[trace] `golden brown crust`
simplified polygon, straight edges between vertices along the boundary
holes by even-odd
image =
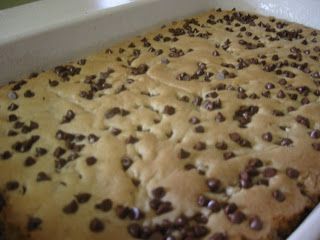
[[[0,170],[0,181],[6,201],[2,214],[8,224],[16,226],[30,239],[130,239],[134,237],[156,239],[171,236],[185,240],[187,236],[206,239],[280,239],[284,232],[290,232],[305,210],[314,206],[318,202],[320,190],[320,130],[319,77],[319,32],[300,25],[246,13],[213,10],[187,21],[179,21],[141,37],[136,37],[85,59],[32,76],[30,80],[10,84],[0,88]]]

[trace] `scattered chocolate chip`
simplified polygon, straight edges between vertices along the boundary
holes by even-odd
[[[273,198],[279,202],[283,202],[285,199],[286,198],[282,191],[278,190],[276,190],[272,192],[272,194]]]
[[[129,225],[128,224],[127,230],[130,235],[134,238],[141,238],[141,236],[143,232],[143,230],[141,226],[137,223],[133,223]]]
[[[221,122],[225,121],[225,119],[224,115],[220,112],[219,111],[215,117],[215,121],[217,122]]]
[[[207,204],[207,208],[211,210],[211,212],[214,212],[215,213],[220,211],[221,210],[221,206],[219,202],[213,199],[212,199],[210,200],[209,200]]]
[[[116,211],[116,215],[121,219],[125,219],[128,215],[130,211],[130,209],[129,208],[122,205],[118,205],[115,210]]]
[[[192,116],[189,120],[190,123],[192,124],[196,124],[200,123],[200,122],[199,118],[198,118],[194,116]]]
[[[221,183],[219,179],[213,178],[209,178],[206,182],[211,192],[217,192],[219,189],[221,185]]]
[[[9,151],[4,151],[4,152],[0,154],[0,158],[3,160],[7,160],[11,158],[12,157],[12,153]]]
[[[40,147],[38,147],[34,150],[36,150],[36,157],[39,157],[44,155],[48,152],[47,149]]]
[[[201,151],[206,149],[206,143],[200,141],[196,143],[193,148],[198,151]]]
[[[113,204],[111,200],[110,199],[106,199],[104,200],[99,203],[95,205],[95,208],[104,212],[107,212],[111,210]]]
[[[103,231],[105,227],[103,222],[99,219],[97,218],[95,218],[91,220],[89,225],[89,229],[93,232],[97,232],[95,233],[101,232]]]
[[[190,156],[190,152],[187,151],[182,148],[181,148],[178,154],[178,157],[181,159],[185,159],[189,157]]]
[[[61,147],[57,147],[53,153],[53,157],[54,156],[57,158],[61,157],[66,151],[65,149]]]
[[[74,200],[73,200],[65,206],[63,208],[63,212],[66,214],[72,214],[76,213],[78,209],[78,205],[76,201]]]
[[[137,67],[135,67],[131,69],[131,73],[134,75],[138,75],[145,74],[147,71],[149,67],[147,67],[149,66],[145,64],[141,64]]]
[[[311,138],[316,139],[320,138],[320,130],[319,129],[315,129],[311,131],[309,135],[310,135]]]
[[[139,220],[143,219],[145,215],[143,211],[138,208],[134,207],[135,208],[131,208],[129,214],[129,218],[132,220]]]
[[[36,163],[36,159],[34,159],[34,158],[29,156],[29,157],[26,158],[24,162],[24,166],[28,167],[34,165]]]
[[[98,141],[99,139],[99,137],[93,134],[91,134],[88,136],[88,140],[90,144],[92,144]]]
[[[175,114],[175,108],[171,106],[166,105],[164,108],[163,113],[167,115],[171,115]]]
[[[130,167],[133,163],[133,160],[129,157],[126,156],[122,158],[121,161],[122,167],[124,171],[125,171],[130,168]]]
[[[13,103],[11,103],[8,107],[7,109],[10,111],[14,111],[18,109],[19,107],[17,104]]]
[[[51,181],[51,177],[47,174],[44,172],[39,172],[36,179],[37,182],[46,181]]]
[[[202,207],[206,207],[208,204],[209,200],[206,196],[202,195],[199,195],[197,199],[197,201],[198,205]]]
[[[204,133],[205,131],[204,127],[200,125],[198,127],[197,125],[194,129],[195,132],[198,133]]]
[[[127,144],[134,144],[138,142],[139,140],[139,139],[131,135],[125,140],[126,145]]]
[[[280,142],[280,145],[283,146],[289,146],[293,144],[293,141],[291,139],[287,138],[282,138]]]
[[[169,212],[173,210],[173,208],[171,202],[166,201],[164,202],[160,202],[160,203],[156,211],[157,216],[158,215],[161,215]]]
[[[261,220],[258,216],[255,216],[249,219],[249,227],[253,230],[258,231],[262,229],[263,228],[263,224]]]
[[[229,147],[228,146],[224,141],[220,142],[217,142],[215,145],[216,148],[220,150],[225,150]]]
[[[56,80],[50,80],[50,78],[48,82],[51,87],[55,87],[59,85],[59,82]]]
[[[298,178],[300,173],[299,172],[298,170],[294,168],[289,167],[287,168],[286,169],[286,175],[290,178],[294,179]]]
[[[265,132],[267,133],[262,134],[262,139],[268,142],[271,142],[273,138],[271,133],[269,132]]]
[[[320,142],[316,143],[312,143],[312,146],[314,150],[319,151],[320,151]]]
[[[263,176],[267,178],[271,178],[275,176],[277,174],[277,170],[275,168],[269,167],[265,169],[264,168],[263,175]]]
[[[30,90],[26,90],[24,94],[24,97],[29,98],[35,97],[33,96],[36,94],[33,94],[35,93]]]
[[[80,193],[76,195],[75,196],[75,197],[78,203],[81,204],[85,203],[89,201],[91,197],[91,194],[87,193]]]
[[[68,110],[67,112],[63,117],[61,122],[62,124],[67,123],[71,122],[70,121],[74,119],[75,115],[75,114],[72,110]]]
[[[13,191],[19,188],[20,185],[19,182],[12,180],[14,181],[8,181],[6,184],[6,189],[9,191]]]
[[[156,188],[151,191],[152,195],[155,199],[160,199],[164,197],[166,193],[165,189],[162,187],[158,187]]]
[[[233,152],[229,151],[228,152],[224,152],[223,154],[224,160],[228,160],[235,157],[235,154]]]
[[[309,119],[300,115],[297,115],[296,118],[297,123],[298,123],[305,126],[305,127],[310,128],[310,123]]]
[[[27,224],[27,230],[29,231],[33,231],[39,229],[42,223],[42,220],[40,218],[36,217],[29,217]]]
[[[236,210],[234,213],[228,214],[228,218],[232,223],[237,224],[241,224],[246,218],[245,214],[241,211],[240,210]]]

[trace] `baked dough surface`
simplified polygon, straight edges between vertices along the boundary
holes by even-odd
[[[240,12],[214,10],[188,19],[172,23],[145,35],[133,38],[86,58],[56,68],[4,86],[0,90],[0,186],[2,191],[0,206],[4,224],[4,235],[35,240],[63,239],[67,240],[102,239],[118,240],[138,238],[153,239],[252,239],[257,240],[282,239],[292,232],[307,209],[311,209],[319,202],[320,188],[320,96],[319,31],[277,19]]]

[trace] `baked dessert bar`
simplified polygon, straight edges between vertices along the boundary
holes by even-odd
[[[10,83],[0,88],[0,180],[1,238],[6,239],[27,239],[38,240],[63,239],[67,240],[102,239],[118,240],[131,239],[202,239],[219,240],[250,239],[259,240],[284,239],[292,232],[309,210],[319,202],[320,188],[320,62],[319,31],[277,19],[234,10],[225,12],[219,9],[166,25],[145,35],[132,38],[98,53],[44,72],[31,74],[29,78]]]

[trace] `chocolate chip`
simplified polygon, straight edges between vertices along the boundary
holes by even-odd
[[[99,139],[99,137],[93,134],[91,134],[88,136],[88,140],[90,144],[92,144],[98,141]]]
[[[320,138],[320,130],[319,129],[315,129],[311,131],[309,135],[310,135],[311,138],[316,139]]]
[[[14,122],[14,121],[18,120],[18,117],[14,114],[10,114],[8,117],[8,121],[10,122]]]
[[[199,195],[197,199],[197,202],[199,206],[206,207],[208,204],[209,200],[206,196],[202,195]]]
[[[278,110],[276,110],[276,109],[272,111],[272,115],[280,117],[278,116],[284,116],[284,113],[282,111]]]
[[[36,94],[33,94],[35,93],[30,90],[26,90],[24,94],[24,97],[29,98],[35,97],[33,96]]]
[[[62,124],[67,123],[71,122],[70,121],[74,119],[75,115],[75,114],[72,110],[68,110],[67,112],[63,117],[61,122]]]
[[[131,208],[129,214],[129,218],[132,220],[139,220],[143,219],[145,215],[142,210],[138,209],[140,208],[133,207],[135,208]]]
[[[121,113],[121,112],[120,108],[116,107],[110,109],[106,112],[105,117],[108,119],[110,119],[117,115]]]
[[[27,230],[29,231],[33,231],[39,229],[42,223],[42,220],[40,218],[36,217],[29,217],[27,224]]]
[[[213,199],[209,200],[207,204],[207,208],[211,210],[211,211],[215,213],[220,211],[221,210],[221,206],[219,202]]]
[[[250,147],[248,148],[252,147],[251,143],[247,140],[241,137],[240,134],[239,134],[235,132],[229,134],[230,139],[238,144],[243,147]]]
[[[56,80],[52,80],[48,79],[50,80],[48,81],[50,86],[53,87],[55,87],[59,85],[59,82]]]
[[[286,175],[290,178],[294,179],[298,178],[300,173],[299,172],[298,170],[290,167],[286,168]]]
[[[26,158],[24,162],[24,166],[28,167],[34,165],[36,163],[36,159],[34,159],[34,158],[29,156],[29,157]]]
[[[275,85],[272,83],[269,82],[265,84],[265,88],[269,90],[275,88]]]
[[[163,113],[167,115],[171,115],[175,114],[175,108],[171,106],[166,105],[164,108]]]
[[[110,131],[114,136],[117,136],[118,135],[122,132],[121,129],[120,129],[113,127],[112,127]]]
[[[13,149],[18,152],[22,152],[21,153],[29,151],[32,147],[34,143],[38,141],[40,138],[40,136],[36,135],[34,135],[29,138],[29,139],[22,142],[18,141],[12,145],[12,149]]]
[[[4,151],[4,152],[0,154],[0,158],[3,160],[7,160],[11,158],[12,157],[12,153],[9,151]]]
[[[138,142],[139,140],[139,139],[131,135],[125,140],[126,145],[127,144],[134,144]]]
[[[158,207],[156,211],[157,216],[158,215],[161,215],[169,212],[173,210],[173,208],[171,202],[165,201],[166,202],[161,202]]]
[[[157,199],[160,199],[164,197],[166,193],[165,189],[162,187],[158,187],[154,189],[151,191],[153,197]]]
[[[101,202],[95,205],[95,208],[104,212],[107,212],[111,210],[113,204],[111,200],[110,199],[106,199]]]
[[[178,74],[176,77],[177,80],[184,81],[190,81],[191,80],[191,76],[189,74],[185,72]]]
[[[39,157],[44,155],[48,152],[47,149],[40,147],[38,147],[35,149],[36,153],[36,157]]]
[[[116,215],[121,219],[125,219],[128,215],[130,211],[130,209],[129,208],[122,205],[118,205],[115,210],[116,210]]]
[[[233,152],[229,151],[228,152],[224,152],[223,154],[224,160],[228,160],[235,157],[235,154]]]
[[[211,236],[210,237],[208,240],[228,240],[228,238],[226,234],[221,232],[217,232],[215,233]]]
[[[19,182],[12,180],[14,181],[8,181],[6,184],[6,189],[9,191],[13,191],[19,188],[20,185]]]
[[[89,229],[93,232],[97,232],[95,233],[101,232],[103,231],[105,227],[103,222],[99,219],[97,218],[95,218],[91,220],[89,225]]]
[[[236,210],[234,213],[228,214],[228,218],[232,223],[237,224],[241,224],[246,218],[245,214],[241,211],[240,210]]]
[[[9,99],[14,100],[18,98],[18,94],[16,92],[12,91],[10,91],[7,96],[8,96]]]
[[[134,238],[141,238],[142,233],[143,231],[141,226],[137,223],[133,223],[129,225],[128,224],[127,230],[130,235]]]
[[[18,109],[19,107],[17,104],[13,103],[11,103],[8,107],[7,109],[10,111],[14,111]]]
[[[187,151],[181,148],[178,154],[178,157],[181,159],[185,159],[189,157],[190,156],[190,152]]]
[[[276,190],[272,192],[272,194],[273,198],[279,202],[283,202],[286,198],[282,191],[278,190]]]
[[[317,143],[312,143],[312,146],[314,150],[319,151],[320,151],[320,143],[319,142]]]
[[[86,163],[89,167],[90,166],[94,165],[97,161],[97,159],[93,156],[89,156],[91,157],[87,157],[86,159]]]
[[[130,168],[130,167],[133,163],[133,160],[129,157],[126,156],[122,158],[121,161],[122,167],[124,171],[125,171]]]
[[[263,176],[267,178],[271,178],[275,176],[277,174],[277,170],[275,168],[269,167],[265,169],[264,168],[263,175]]]
[[[194,149],[198,151],[201,151],[206,149],[206,143],[200,141],[196,143],[193,148]]]
[[[217,192],[219,189],[221,185],[221,181],[219,179],[213,178],[209,178],[206,182],[211,192]]]
[[[217,142],[215,145],[216,148],[220,150],[225,150],[229,147],[228,146],[224,141],[220,142]]]
[[[297,123],[298,123],[305,126],[305,127],[310,128],[310,123],[309,119],[300,115],[297,115],[296,118]]]
[[[280,145],[283,146],[289,146],[293,144],[293,141],[291,139],[287,138],[282,138],[280,142]]]
[[[271,142],[273,138],[271,133],[269,132],[265,132],[267,133],[262,134],[262,139],[268,142]]]
[[[200,125],[198,127],[197,125],[194,129],[195,132],[198,133],[204,133],[205,131],[204,127]]]
[[[138,65],[140,66],[131,69],[131,73],[134,75],[138,75],[145,74],[147,71],[149,67],[147,66],[149,65],[143,64]]]
[[[78,205],[76,201],[74,200],[73,200],[65,206],[63,208],[63,212],[66,214],[72,214],[76,213],[78,209]]]
[[[196,124],[200,123],[200,122],[199,118],[198,118],[194,116],[192,116],[189,120],[190,123],[192,124]]]
[[[262,229],[263,228],[263,224],[261,220],[258,216],[253,216],[255,217],[250,218],[249,223],[249,227],[253,230],[258,231]]]
[[[61,147],[57,147],[53,153],[53,155],[57,158],[61,157],[66,151],[65,149]]]
[[[221,122],[225,121],[225,119],[224,115],[220,112],[219,111],[215,117],[215,121],[217,122]]]
[[[46,181],[51,181],[51,177],[47,174],[44,172],[39,172],[36,179],[37,182]]]
[[[91,194],[87,193],[80,193],[76,195],[75,196],[75,197],[79,204],[81,204],[85,203],[89,201],[91,197]]]
[[[231,203],[227,204],[224,208],[225,215],[226,213],[227,215],[230,214],[234,213],[238,208],[236,204],[234,203]]]

